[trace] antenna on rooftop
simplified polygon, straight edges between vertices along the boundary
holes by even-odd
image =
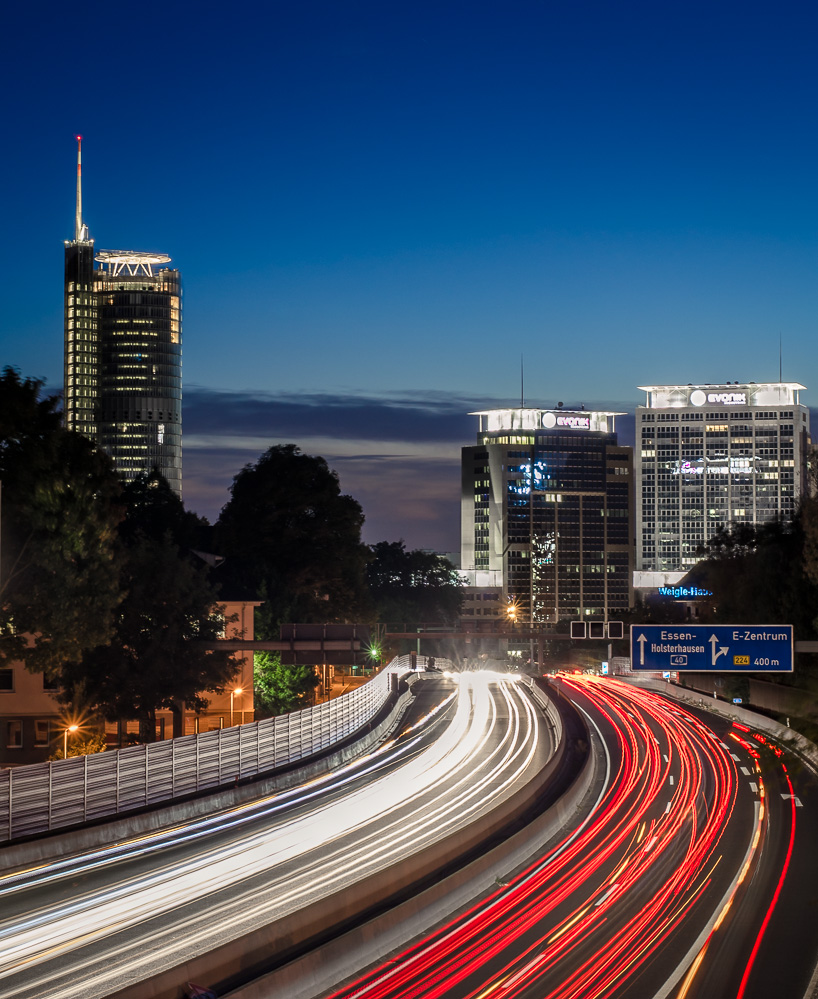
[[[83,224],[82,217],[82,197],[81,174],[81,147],[82,135],[75,136],[78,145],[77,154],[76,206],[75,227],[75,241],[79,242],[81,241],[85,242],[89,241],[89,235],[87,226]]]
[[[82,199],[81,176],[81,146],[82,136],[77,134],[77,168],[76,191],[76,206],[75,229],[75,241],[81,240],[82,226]]]
[[[524,408],[524,357],[521,352],[521,363],[520,367],[521,385],[521,409]]]

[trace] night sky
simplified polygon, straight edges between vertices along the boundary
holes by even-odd
[[[475,409],[520,402],[520,355],[524,355],[527,403],[628,409],[643,401],[637,384],[777,380],[783,338],[783,375],[818,391],[816,141],[818,9],[814,3],[658,2],[310,2],[60,5],[14,6],[3,18],[4,218],[0,362],[62,387],[62,241],[73,236],[75,133],[83,134],[84,217],[98,246],[169,252],[184,279],[184,464],[186,505],[214,520],[234,474],[272,444],[291,441],[326,458],[366,512],[365,540],[404,538],[411,547],[459,548],[459,453],[476,433]]]

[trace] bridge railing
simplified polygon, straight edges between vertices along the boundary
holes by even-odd
[[[0,771],[0,842],[59,829],[166,802],[190,794],[216,788],[309,758],[364,729],[386,704],[400,674],[409,669],[409,656],[397,658],[370,681],[335,699],[316,706],[256,722],[168,740]]]

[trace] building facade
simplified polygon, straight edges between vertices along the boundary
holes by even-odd
[[[728,383],[716,385],[672,385],[639,387],[647,393],[645,405],[636,408],[637,570],[641,572],[683,574],[700,560],[697,550],[719,530],[742,524],[758,524],[791,517],[806,485],[806,467],[809,444],[809,412],[798,399],[805,386],[795,383]]]
[[[170,262],[169,255],[139,251],[95,251],[82,217],[81,184],[81,159],[78,151],[77,202],[74,239],[65,243],[64,409],[66,427],[84,434],[110,455],[119,474],[128,482],[156,467],[180,497],[182,488],[181,407],[181,280],[179,271],[162,266]]]
[[[43,674],[30,672],[21,661],[0,668],[0,768],[43,762],[56,752],[65,748],[71,749],[75,738],[86,737],[94,732],[104,732],[111,749],[139,741],[140,726],[137,720],[109,722],[59,702],[60,688]],[[162,708],[156,712],[156,739],[160,740],[252,722],[255,718],[253,681],[254,663],[252,649],[232,652],[237,672],[223,691],[203,691],[209,705],[199,714],[180,705],[177,712]],[[242,601],[227,601],[220,605],[225,622],[223,639],[252,641],[254,636],[254,611],[260,602]],[[65,732],[70,725],[78,725],[77,736]]]
[[[479,412],[477,444],[462,450],[461,570],[493,571],[501,581],[504,604],[519,625],[541,626],[562,620],[618,618],[630,605],[633,563],[632,449],[618,444],[615,428],[616,413],[519,408]]]

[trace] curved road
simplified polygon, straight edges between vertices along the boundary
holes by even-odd
[[[0,994],[6,999],[92,999],[136,983],[219,945],[400,862],[432,841],[473,823],[540,770],[552,750],[542,717],[515,682],[469,673],[458,677],[421,680],[414,722],[389,746],[327,777],[220,815],[79,857],[0,878]]]
[[[804,996],[818,952],[818,866],[814,863],[816,784],[814,776],[754,733],[684,709],[655,694],[612,680],[566,675],[558,685],[585,714],[602,750],[604,776],[591,812],[578,828],[551,846],[507,884],[400,955],[332,994],[334,999],[608,999],[714,999]]]

